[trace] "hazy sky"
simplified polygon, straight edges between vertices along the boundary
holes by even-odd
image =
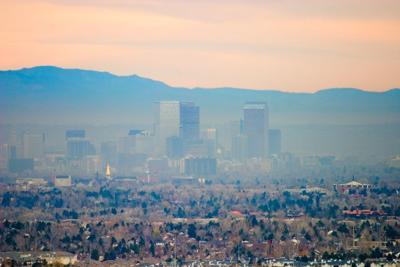
[[[335,87],[352,87],[381,91],[400,86],[400,0],[295,0],[291,1],[279,0],[249,1],[202,0],[196,1],[180,0],[0,0],[0,69],[11,69],[41,65],[52,65],[110,71],[117,74],[137,74],[166,82],[171,85],[192,87],[197,86],[207,87],[228,86],[262,89],[278,89],[288,91],[315,91],[322,88]]]

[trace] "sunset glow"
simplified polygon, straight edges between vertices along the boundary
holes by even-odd
[[[41,65],[54,65],[62,67],[102,70],[122,75],[136,74],[165,82],[174,86],[199,87],[213,87],[228,86],[261,89],[276,89],[286,91],[306,91],[311,92],[330,87],[353,87],[374,91],[383,91],[400,86],[400,1],[316,1],[170,1],[88,0],[84,1],[70,0],[29,0],[23,1],[5,0],[0,3],[0,69],[4,70]]]

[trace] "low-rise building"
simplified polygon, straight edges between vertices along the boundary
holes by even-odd
[[[27,187],[25,188],[30,187],[41,186],[45,186],[49,183],[43,178],[17,178],[16,180],[16,184],[22,186]]]
[[[71,176],[65,175],[57,175],[59,176],[55,176],[54,185],[57,187],[68,187],[72,185],[72,181]]]
[[[364,184],[353,180],[353,181],[347,183],[341,184],[334,184],[334,190],[339,192],[340,193],[348,193],[352,191],[366,190],[370,190],[372,187],[372,185],[370,184]]]

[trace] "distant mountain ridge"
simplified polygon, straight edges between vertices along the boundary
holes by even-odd
[[[285,114],[292,113],[296,118],[301,114],[314,114],[318,116],[325,114],[362,113],[375,115],[380,113],[384,119],[400,114],[400,89],[393,89],[383,92],[372,92],[351,88],[337,88],[321,90],[315,93],[293,93],[274,90],[254,90],[225,87],[221,88],[193,88],[173,87],[162,82],[134,75],[124,76],[119,76],[106,72],[76,69],[67,69],[51,66],[41,66],[16,70],[0,71],[0,99],[1,123],[53,123],[63,121],[67,123],[87,123],[91,122],[106,123],[132,123],[132,121],[145,122],[153,119],[153,103],[162,100],[171,100],[194,101],[201,107],[202,119],[207,122],[221,122],[227,120],[238,120],[241,115],[241,107],[247,101],[267,101],[272,114]]]

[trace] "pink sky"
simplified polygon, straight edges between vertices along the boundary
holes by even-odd
[[[229,86],[262,89],[278,89],[286,91],[312,91],[332,87],[354,87],[368,90],[381,91],[400,86],[400,0],[307,0],[233,1],[145,0],[2,0],[0,4],[0,69],[13,69],[41,65],[54,65],[64,67],[103,70],[122,75],[135,74],[163,81],[171,85],[192,87],[196,86],[207,87]]]

